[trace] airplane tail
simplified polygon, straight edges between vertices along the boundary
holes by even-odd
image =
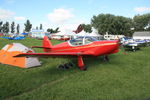
[[[43,51],[46,52],[50,52],[52,47],[52,46],[51,42],[50,42],[48,37],[46,35],[43,40],[43,45],[41,46],[32,46],[32,48],[43,48]]]
[[[43,51],[45,52],[49,52],[52,47],[52,44],[47,36],[45,36],[43,40]]]

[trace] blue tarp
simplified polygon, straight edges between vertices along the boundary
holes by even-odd
[[[23,35],[28,35],[28,33],[20,33]]]
[[[13,40],[21,40],[25,38],[26,37],[20,36],[16,37],[0,37],[3,38]]]

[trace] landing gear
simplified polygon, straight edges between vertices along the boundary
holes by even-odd
[[[85,65],[83,61],[82,56],[78,56],[77,58],[78,62],[78,66],[80,70],[84,71],[87,70],[87,66],[86,68]],[[73,65],[72,63],[64,63],[66,64],[62,64],[58,66],[59,69],[63,69],[64,70],[69,69],[74,66]]]
[[[85,67],[80,67],[80,70],[85,71],[87,70],[87,67],[83,66]]]
[[[62,64],[57,67],[60,69],[66,70],[69,69],[73,67],[73,64],[71,63],[64,63],[66,64]]]
[[[104,55],[103,58],[105,62],[109,62],[109,59],[107,55]]]
[[[78,56],[78,68],[79,66],[80,70],[84,71],[88,69],[86,68],[84,63],[83,60],[82,56]]]

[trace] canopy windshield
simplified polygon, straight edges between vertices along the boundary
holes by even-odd
[[[98,40],[92,37],[78,37],[78,38],[70,40],[69,43],[71,46],[79,46],[89,44],[95,41],[99,41]]]

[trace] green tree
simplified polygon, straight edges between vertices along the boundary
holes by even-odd
[[[11,33],[14,33],[15,31],[15,22],[12,22],[11,27]]]
[[[5,22],[2,26],[2,32],[5,33],[6,26]]]
[[[53,29],[49,28],[48,27],[47,32],[53,33]]]
[[[44,29],[43,28],[42,24],[40,24],[40,30]]]
[[[130,34],[129,31],[130,33],[130,29],[132,25],[132,20],[129,18],[128,18],[121,16],[117,16],[110,14],[100,14],[97,16],[93,16],[93,18],[91,20],[91,25],[96,29],[97,29],[100,34],[105,34],[107,32],[110,34],[122,34],[126,35]]]
[[[92,20],[91,18],[91,23],[94,28],[97,29],[100,34],[105,34],[107,32],[112,33],[112,30],[115,16],[110,14],[100,14],[97,16],[93,16]]]
[[[9,30],[9,22],[7,22],[3,24],[2,28],[2,32],[6,34],[8,34]]]
[[[87,24],[81,24],[85,32],[91,33],[92,32],[92,28],[90,24],[85,25]]]
[[[24,25],[25,25],[25,30],[23,31],[27,32],[31,32],[30,31],[32,27],[32,25],[28,19]]]
[[[54,33],[58,33],[59,31],[59,27],[55,28],[57,29],[48,28],[47,31],[47,32]]]
[[[56,33],[60,32],[59,31],[59,27],[58,27],[53,31]]]
[[[36,30],[38,30],[38,26],[37,25]]]
[[[150,31],[150,13],[146,14],[133,16],[135,17],[133,19],[134,23],[134,27],[135,31],[142,31],[146,30]]]
[[[3,22],[1,20],[0,25],[0,34],[2,32],[2,28]]]
[[[17,24],[17,28],[16,31],[17,29],[17,34],[19,34],[20,30],[20,26],[21,25]]]
[[[116,31],[116,34],[120,34],[124,35],[131,36],[133,32],[131,30],[132,26],[133,28],[133,23],[131,18],[127,18],[122,16],[117,16],[116,15],[115,20],[113,24],[113,32],[115,33]]]
[[[9,22],[6,22],[5,25],[5,33],[8,33],[9,31]]]

